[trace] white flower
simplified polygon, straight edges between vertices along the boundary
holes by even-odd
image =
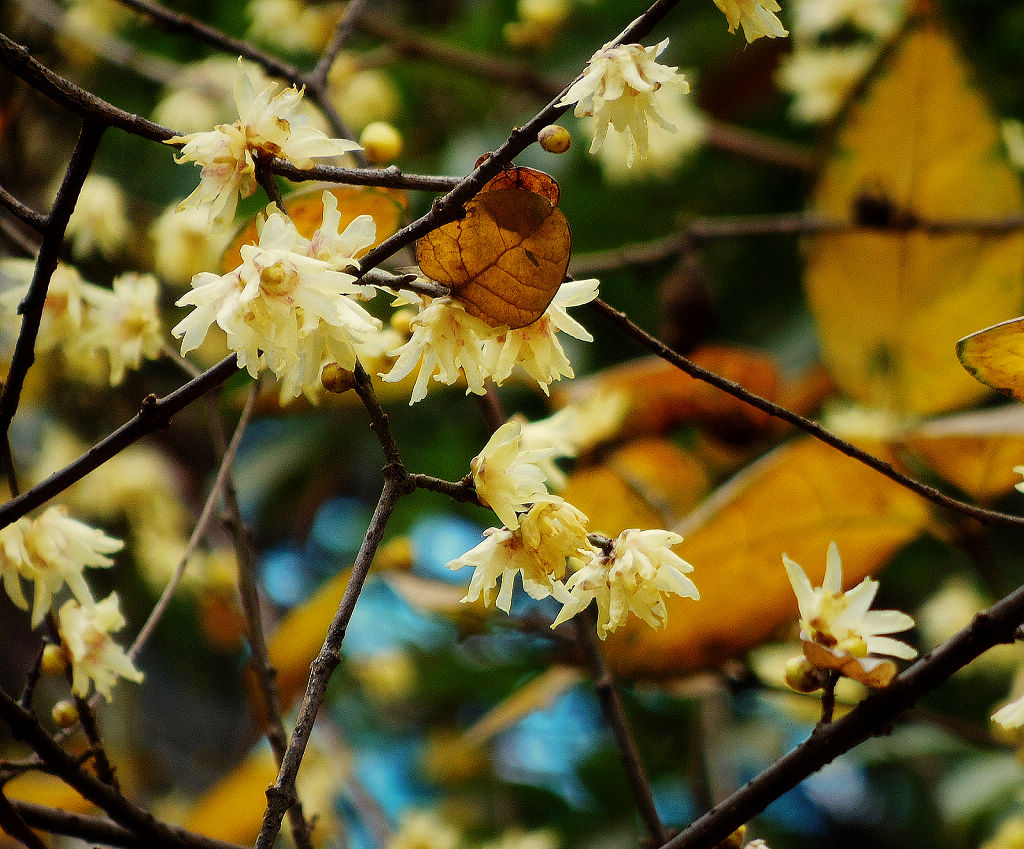
[[[667,38],[655,46],[647,47],[637,44],[613,46],[607,44],[591,57],[581,78],[574,83],[559,102],[561,106],[575,104],[574,114],[578,116],[594,116],[596,132],[589,152],[594,153],[601,147],[610,129],[628,136],[630,144],[626,159],[628,167],[632,165],[635,157],[646,158],[648,151],[648,125],[651,121],[669,131],[674,129],[664,115],[659,103],[662,91],[672,87],[687,92],[689,87],[684,77],[677,73],[677,68],[665,66],[655,61],[668,44]]]
[[[84,295],[88,286],[75,267],[59,263],[51,278],[36,341],[36,354],[43,354],[56,350],[73,357],[79,348],[78,343],[83,329],[86,306]],[[0,309],[5,324],[16,334],[20,328],[22,319],[18,312],[18,306],[27,293],[34,270],[34,262],[26,259],[5,259],[0,262],[0,276],[16,284],[6,289],[0,297]]]
[[[470,463],[478,499],[483,505],[491,508],[507,528],[514,530],[519,527],[518,513],[526,510],[526,505],[538,502],[561,500],[547,492],[544,474],[539,463],[554,454],[554,447],[524,449],[521,444],[521,424],[514,420],[505,423],[495,431],[483,449]]]
[[[193,279],[193,289],[176,302],[179,306],[191,305],[197,308],[171,330],[174,336],[182,337],[182,355],[201,345],[213,321],[225,331],[229,348],[236,352],[238,363],[255,377],[262,368],[269,368],[282,383],[282,398],[294,397],[303,392],[318,392],[320,368],[330,360],[351,371],[355,366],[357,342],[380,329],[380,322],[349,296],[371,297],[373,288],[356,284],[356,276],[337,270],[329,263],[308,255],[311,243],[300,235],[291,220],[271,206],[260,228],[258,245],[246,245],[241,248],[242,264],[226,276],[202,272]]]
[[[830,31],[849,23],[861,30],[874,36],[883,37],[890,33],[898,24],[903,10],[904,0],[792,0],[793,29],[802,39],[813,40]]]
[[[67,233],[72,241],[72,253],[76,259],[96,252],[108,258],[117,254],[125,245],[130,231],[124,195],[117,183],[110,178],[98,175],[89,175],[85,180],[67,227]]]
[[[654,529],[650,530],[626,529],[612,543],[609,553],[593,548],[589,562],[570,577],[565,584],[565,593],[559,599],[564,606],[553,623],[553,628],[585,609],[593,599],[598,607],[598,635],[602,639],[626,622],[630,611],[653,627],[664,627],[667,622],[667,610],[661,593],[667,592],[699,600],[699,591],[686,574],[693,571],[693,567],[674,553],[670,548],[682,542],[682,537],[667,530]]]
[[[83,334],[82,344],[92,350],[105,350],[109,356],[111,385],[117,385],[123,380],[127,368],[138,369],[143,357],[156,360],[162,352],[163,337],[158,308],[159,285],[153,275],[129,273],[121,275],[113,281],[112,290],[94,286],[88,288],[84,294],[90,306],[88,330]]]
[[[312,236],[308,255],[329,263],[337,270],[342,271],[358,269],[357,255],[376,241],[376,225],[372,216],[365,214],[357,216],[341,231],[341,213],[338,208],[337,198],[332,192],[325,190],[322,195],[323,214],[321,226]]]
[[[31,621],[34,629],[52,606],[53,596],[66,584],[82,605],[92,605],[92,597],[83,575],[85,567],[109,567],[115,562],[106,556],[121,549],[124,545],[122,541],[109,537],[100,530],[70,518],[64,507],[51,507],[36,519],[24,517],[0,530],[0,568],[8,595],[19,608],[28,609],[20,587],[18,576],[34,582],[34,598]]]
[[[737,26],[742,26],[748,44],[763,35],[770,38],[786,36],[788,32],[773,13],[781,10],[779,4],[773,0],[714,0],[715,5],[726,15],[730,34],[735,32]]]
[[[112,699],[111,690],[119,677],[138,683],[143,680],[143,673],[137,669],[122,647],[113,641],[109,634],[123,629],[125,620],[119,609],[117,593],[112,593],[99,603],[81,604],[72,598],[63,604],[59,612],[59,632],[70,659],[72,674],[72,691],[83,699],[89,695],[90,679],[95,685],[96,691],[104,696],[108,702]]]
[[[557,586],[565,574],[567,559],[580,557],[589,550],[585,524],[588,518],[568,502],[558,499],[551,502],[535,503],[521,520],[518,530],[491,528],[484,532],[484,541],[462,556],[448,563],[450,570],[472,565],[475,570],[463,602],[475,601],[482,595],[486,606],[493,604],[506,613],[510,611],[515,576],[519,574],[525,591],[534,599],[544,599],[561,588]],[[495,601],[495,589],[500,581],[500,588]]]
[[[799,605],[801,634],[805,656],[815,666],[835,670],[872,686],[886,686],[895,673],[894,665],[877,657],[883,655],[906,659],[916,658],[917,651],[906,643],[881,635],[908,630],[914,626],[914,620],[907,614],[893,610],[869,610],[880,584],[868,577],[848,592],[842,592],[842,567],[837,545],[832,541],[828,550],[824,580],[821,587],[813,589],[803,569],[783,553],[783,561]]]
[[[522,328],[507,331],[492,344],[497,349],[494,353],[493,380],[499,385],[508,378],[516,365],[521,366],[528,375],[537,381],[544,393],[548,395],[548,385],[564,376],[573,377],[574,372],[557,336],[560,331],[582,341],[593,341],[592,335],[574,319],[568,315],[567,308],[585,304],[597,298],[599,282],[596,278],[562,283],[548,307],[538,320]]]
[[[402,346],[387,353],[398,358],[388,373],[379,375],[384,381],[395,382],[407,377],[418,365],[419,369],[410,400],[410,405],[425,397],[429,379],[448,385],[454,384],[462,373],[467,381],[467,393],[482,395],[485,391],[484,382],[493,372],[492,356],[485,343],[496,335],[495,329],[486,322],[469,314],[458,301],[448,297],[434,298],[410,323],[411,336]]]
[[[233,218],[238,198],[250,196],[256,191],[255,162],[257,157],[287,159],[300,168],[312,167],[316,158],[335,156],[359,149],[355,142],[329,138],[320,130],[308,125],[304,115],[295,114],[302,101],[303,92],[293,87],[278,92],[276,83],[269,83],[257,92],[258,79],[239,61],[233,95],[240,119],[233,124],[222,124],[210,131],[172,137],[166,143],[184,145],[175,159],[179,163],[194,162],[202,167],[200,186],[178,207],[203,206],[209,208],[209,221],[223,225]]]
[[[780,65],[776,77],[779,86],[795,96],[789,111],[795,120],[807,123],[815,123],[828,120],[834,116],[846,98],[867,70],[876,55],[876,49],[870,46],[851,46],[847,47],[802,48],[789,55]]]

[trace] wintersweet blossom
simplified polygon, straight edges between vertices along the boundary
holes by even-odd
[[[693,571],[693,567],[673,552],[672,547],[682,542],[682,537],[670,531],[658,529],[644,530],[626,529],[614,540],[608,550],[592,549],[590,560],[567,580],[561,597],[562,609],[552,624],[552,628],[571,618],[595,601],[598,611],[597,635],[602,639],[626,622],[630,611],[653,627],[664,627],[667,622],[667,610],[663,597],[666,592],[689,598],[700,599],[698,589],[686,574]]]
[[[714,0],[715,4],[726,16],[730,33],[734,33],[737,26],[741,26],[748,44],[761,36],[772,38],[787,36],[788,32],[774,13],[782,10],[776,0]]]
[[[495,345],[493,379],[499,385],[509,377],[516,365],[521,366],[526,373],[536,380],[546,395],[550,383],[564,376],[572,378],[575,373],[556,334],[560,331],[582,341],[590,342],[594,339],[587,330],[568,314],[567,309],[589,303],[597,297],[599,281],[595,279],[565,282],[560,286],[549,306],[536,322],[521,328],[507,331],[490,344]]]
[[[648,126],[651,121],[669,131],[675,129],[667,120],[660,105],[663,91],[673,88],[686,92],[690,87],[676,67],[668,67],[655,61],[669,43],[667,38],[655,46],[647,47],[638,44],[618,45],[606,44],[591,57],[580,79],[573,84],[559,102],[562,107],[575,104],[574,115],[579,116],[594,116],[594,137],[589,153],[595,153],[603,144],[610,129],[627,136],[630,142],[626,160],[631,167],[636,157],[646,158],[648,151]]]
[[[187,285],[194,275],[217,267],[224,248],[224,239],[219,237],[219,232],[211,232],[205,211],[191,207],[177,212],[176,205],[168,208],[151,224],[149,234],[153,249],[153,269],[163,281],[179,285]]]
[[[553,447],[522,448],[522,424],[513,419],[498,428],[481,451],[470,463],[478,499],[483,505],[490,507],[509,530],[519,528],[519,513],[525,511],[527,505],[540,502],[561,500],[547,492],[544,474],[539,463],[554,454]]]
[[[318,391],[320,370],[330,360],[349,370],[355,367],[357,343],[382,325],[350,296],[372,297],[373,288],[356,284],[356,276],[336,269],[343,259],[335,251],[330,262],[309,255],[312,244],[334,242],[363,246],[362,239],[337,234],[325,235],[331,223],[321,227],[310,241],[301,236],[290,219],[271,205],[259,229],[259,244],[241,247],[242,264],[226,275],[203,272],[193,277],[192,290],[177,301],[178,306],[190,305],[196,308],[172,329],[172,335],[182,338],[182,355],[201,345],[214,321],[226,332],[228,347],[237,354],[238,365],[255,377],[263,367],[270,369],[281,382],[281,395],[284,399]],[[346,230],[365,231],[367,216],[360,216]],[[343,260],[346,267],[359,266],[351,256]]]
[[[1022,696],[1008,703],[991,715],[991,720],[1008,730],[1012,730],[1024,727],[1024,694]]]
[[[159,284],[151,274],[126,273],[115,279],[110,290],[95,286],[90,287],[84,292],[90,307],[90,326],[80,341],[91,350],[105,350],[108,356],[110,367],[110,385],[117,385],[123,380],[127,369],[138,369],[143,358],[156,359],[161,355],[163,344],[163,331],[158,310]]]
[[[467,393],[482,395],[485,391],[484,382],[493,372],[493,357],[485,343],[495,337],[496,330],[486,322],[469,314],[457,300],[447,297],[434,299],[410,321],[411,336],[404,344],[388,353],[397,358],[391,369],[379,376],[387,382],[396,382],[408,376],[418,366],[418,373],[410,398],[410,405],[426,397],[429,379],[451,386],[463,375],[467,384]]]
[[[110,634],[121,630],[126,623],[120,610],[116,591],[97,603],[81,604],[77,599],[70,599],[61,606],[58,616],[60,636],[69,656],[72,673],[72,692],[83,698],[88,697],[91,680],[97,692],[104,696],[108,702],[112,699],[111,690],[120,677],[137,683],[143,680],[143,673],[137,669],[122,647],[111,638]]]
[[[880,37],[887,35],[898,25],[906,0],[792,0],[792,17],[794,34],[806,40],[813,40],[848,23],[869,34]]]
[[[82,605],[92,605],[92,597],[83,575],[85,567],[110,567],[114,561],[107,556],[121,549],[124,543],[107,535],[100,530],[69,517],[64,507],[50,507],[36,519],[24,517],[0,530],[0,566],[6,591],[14,604],[22,609],[29,609],[20,585],[21,578],[34,582],[34,597],[31,620],[32,627],[37,627],[52,606],[53,596],[66,584]]]
[[[130,230],[124,194],[116,182],[110,178],[92,173],[84,181],[73,212],[67,226],[67,234],[72,243],[72,253],[76,259],[96,253],[108,258],[116,255],[126,244]]]
[[[853,45],[846,47],[802,48],[789,55],[779,67],[776,77],[779,86],[795,96],[789,111],[793,118],[804,123],[822,122],[832,118],[871,64],[877,52],[874,47]]]
[[[834,670],[871,686],[886,686],[895,674],[895,666],[879,655],[908,659],[916,657],[917,651],[906,643],[883,635],[908,630],[916,624],[909,615],[895,610],[869,610],[879,587],[878,581],[866,578],[854,588],[844,593],[842,589],[842,566],[837,546],[833,541],[828,548],[825,576],[821,587],[813,588],[806,574],[801,567],[783,553],[783,561],[799,605],[801,636],[806,659],[816,667]]]
[[[482,594],[485,606],[494,605],[508,614],[510,610],[515,576],[519,574],[525,591],[534,599],[542,599],[558,591],[569,559],[584,556],[589,550],[586,527],[587,517],[575,507],[560,498],[554,501],[535,503],[521,519],[517,530],[491,528],[484,532],[484,540],[469,552],[448,563],[450,570],[472,565],[475,570],[463,602],[476,601]]]
[[[57,350],[73,356],[78,347],[77,343],[83,330],[86,307],[84,294],[88,286],[75,267],[60,263],[55,269],[51,278],[36,341],[36,354],[42,354]],[[0,275],[6,288],[0,296],[0,319],[16,333],[22,321],[17,308],[28,292],[35,265],[32,260],[22,259],[0,259]]]
[[[295,114],[302,101],[303,91],[293,87],[278,92],[278,85],[272,82],[257,91],[258,79],[239,60],[233,97],[240,117],[235,123],[218,125],[213,130],[172,137],[165,143],[183,145],[175,159],[177,163],[193,162],[202,167],[200,185],[178,208],[197,206],[208,208],[210,223],[225,224],[232,219],[239,196],[248,197],[256,191],[256,159],[277,157],[288,160],[300,168],[312,167],[316,158],[336,156],[359,149],[359,144],[348,140],[329,138],[320,130],[308,125],[305,115]]]

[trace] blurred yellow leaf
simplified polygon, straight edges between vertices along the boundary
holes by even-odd
[[[205,793],[194,806],[184,824],[185,828],[213,838],[240,844],[252,844],[259,831],[266,802],[266,790],[276,780],[278,772],[270,751],[261,747],[250,754],[242,763]]]
[[[923,415],[954,409],[976,401],[986,391],[962,372],[953,353],[954,342],[968,332],[1019,313],[1024,286],[1024,237],[942,233],[934,236],[912,228],[815,237],[810,245],[805,283],[827,364],[842,390],[864,405]],[[948,37],[927,21],[906,35],[849,115],[815,193],[813,208],[827,217],[850,221],[874,218],[890,224],[915,220],[988,219],[1020,214],[1022,205],[1020,182],[1002,154],[998,127]]]
[[[1017,405],[1007,405],[998,408],[956,415],[928,422],[910,431],[900,439],[901,443],[943,478],[980,502],[989,502],[1011,491],[1020,478],[1012,469],[1024,461],[1024,408]]]
[[[466,741],[474,743],[481,743],[506,729],[531,713],[544,708],[584,677],[582,671],[576,668],[561,666],[554,666],[544,671],[524,685],[515,689],[512,693],[478,720],[466,733]]]
[[[431,231],[417,242],[417,258],[424,274],[447,286],[470,314],[496,327],[521,328],[534,322],[543,314],[563,281],[570,257],[571,237],[566,217],[547,197],[524,188],[502,188],[483,192],[465,205],[465,217]]]
[[[292,192],[284,198],[288,215],[302,236],[309,238],[321,224],[323,213],[322,194],[326,188],[337,198],[340,215],[339,227],[342,231],[359,215],[368,214],[375,220],[376,236],[374,243],[356,255],[361,256],[398,230],[404,224],[408,203],[404,193],[399,190],[373,187],[320,185]],[[256,219],[254,218],[240,228],[223,255],[222,268],[225,273],[234,270],[241,262],[240,247],[257,241]]]
[[[973,333],[960,340],[957,344],[956,350],[963,367],[979,381],[1020,401],[1024,400],[1024,318],[1015,318]]]
[[[684,522],[675,527],[685,538],[675,551],[694,566],[693,579],[701,594],[700,604],[673,596],[667,597],[668,626],[658,631],[634,619],[606,640],[609,662],[621,673],[646,677],[663,677],[717,664],[767,639],[778,627],[797,618],[797,604],[780,557],[784,551],[803,566],[812,582],[822,582],[827,544],[835,539],[842,554],[845,580],[849,586],[882,567],[893,553],[924,530],[930,516],[923,501],[900,486],[816,440],[801,437],[774,450],[721,487]],[[651,518],[639,513],[637,528]]]
[[[70,812],[81,813],[90,813],[95,810],[95,806],[79,794],[57,776],[33,770],[22,773],[4,785],[4,794],[12,799],[40,804]]]

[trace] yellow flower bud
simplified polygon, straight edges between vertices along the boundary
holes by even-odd
[[[813,692],[821,688],[822,684],[819,670],[804,657],[800,656],[790,659],[785,666],[785,684],[796,692],[803,693]]]
[[[52,709],[52,716],[55,723],[62,728],[69,728],[78,722],[79,718],[79,713],[76,704],[71,700],[63,700],[56,703]]]
[[[43,674],[54,676],[62,675],[67,667],[67,655],[62,645],[53,644],[49,644],[44,647],[40,668]]]
[[[360,142],[368,159],[372,163],[377,164],[393,160],[399,156],[403,147],[402,135],[390,124],[385,122],[378,121],[369,124],[363,130],[360,136]]]
[[[343,368],[336,362],[326,364],[321,374],[321,383],[326,390],[334,394],[342,394],[355,386],[356,380],[353,372]]]
[[[553,124],[541,129],[538,134],[538,141],[543,150],[550,153],[559,154],[566,152],[569,148],[571,144],[571,135],[565,128],[559,125]]]

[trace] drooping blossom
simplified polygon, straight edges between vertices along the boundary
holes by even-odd
[[[689,85],[676,67],[665,66],[655,61],[669,43],[667,38],[657,45],[648,47],[637,44],[618,45],[606,44],[591,57],[580,79],[573,84],[558,103],[563,106],[575,104],[574,115],[594,117],[594,138],[589,152],[594,153],[602,146],[610,130],[629,138],[626,166],[631,166],[636,157],[645,158],[648,152],[648,125],[652,122],[671,132],[672,128],[659,104],[664,92],[671,88],[688,91]]]
[[[123,381],[127,369],[139,369],[143,358],[156,359],[162,352],[164,336],[158,310],[159,284],[151,274],[126,273],[115,279],[110,290],[95,286],[89,287],[84,294],[91,308],[89,314],[89,328],[82,338],[82,343],[91,350],[105,351],[109,360],[111,385],[117,385]]]
[[[788,32],[774,13],[782,10],[776,0],[714,0],[715,5],[725,14],[730,33],[734,33],[737,26],[741,26],[748,44],[762,36],[771,38],[787,36]]]
[[[109,703],[112,699],[111,690],[120,677],[137,683],[142,681],[144,677],[121,646],[112,639],[111,634],[121,630],[126,623],[119,607],[116,591],[97,603],[83,604],[76,599],[70,599],[61,606],[58,616],[58,626],[61,638],[69,657],[72,673],[72,692],[83,698],[89,696],[90,681]]]

